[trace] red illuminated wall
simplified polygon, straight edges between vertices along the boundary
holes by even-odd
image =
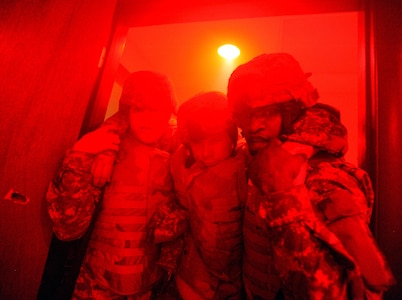
[[[48,251],[51,235],[51,229],[45,206],[44,196],[47,186],[54,174],[65,151],[78,137],[92,91],[99,73],[98,62],[103,47],[107,45],[111,29],[111,24],[116,1],[112,0],[103,1],[101,7],[96,0],[50,1],[23,1],[3,1],[0,10],[0,187],[0,299],[36,299]],[[12,190],[18,193],[4,198]]]

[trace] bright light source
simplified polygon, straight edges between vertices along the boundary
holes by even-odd
[[[239,56],[240,55],[240,51],[239,48],[231,44],[227,44],[220,46],[218,49],[218,54],[222,57],[226,59],[233,59]]]

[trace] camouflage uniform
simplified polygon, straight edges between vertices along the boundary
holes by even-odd
[[[382,294],[395,282],[393,276],[385,259],[370,231],[369,226],[374,205],[374,193],[370,178],[366,172],[350,163],[344,161],[343,156],[347,150],[346,130],[340,122],[338,113],[328,108],[320,109],[315,106],[306,111],[306,117],[296,120],[293,133],[287,136],[287,140],[310,144],[317,149],[326,151],[320,151],[309,159],[306,171],[306,178],[305,182],[315,214],[341,241],[348,252],[354,259],[360,270],[365,285],[364,294],[367,299],[377,299],[382,298]]]
[[[147,241],[147,225],[152,217],[156,207],[173,197],[173,188],[168,169],[168,161],[169,155],[165,152],[149,147],[128,145],[129,141],[123,139],[121,145],[120,158],[116,164],[111,182],[105,191],[101,202],[99,197],[101,193],[100,189],[93,187],[91,181],[90,165],[94,157],[84,153],[70,152],[65,159],[58,178],[50,184],[47,194],[48,211],[53,222],[53,229],[58,238],[62,240],[71,240],[81,237],[87,229],[91,220],[96,204],[100,201],[100,211],[96,220],[80,275],[76,285],[75,297],[82,299],[94,294],[97,286],[105,288],[119,295],[132,295],[144,293],[152,289],[161,279],[163,272],[156,266],[156,261],[159,256],[160,247]],[[145,160],[142,165],[137,162],[141,158]],[[149,165],[145,162],[149,159]]]
[[[359,275],[353,260],[335,235],[329,231],[315,216],[309,201],[307,192],[303,185],[287,191],[272,193],[268,195],[262,195],[259,189],[251,188],[252,197],[259,210],[259,217],[264,223],[272,252],[272,266],[276,271],[280,280],[283,293],[286,299],[347,299],[347,282],[348,272],[354,272]]]
[[[328,110],[322,108],[314,107],[306,110],[305,114],[295,122],[293,133],[282,137],[283,139],[311,145],[320,150],[308,160],[305,172],[305,186],[296,186],[291,190],[263,196],[259,189],[249,182],[249,193],[245,213],[244,235],[245,239],[244,277],[245,285],[251,288],[252,295],[266,299],[274,299],[280,285],[286,299],[349,299],[360,295],[370,299],[381,299],[382,293],[395,282],[384,258],[369,230],[369,224],[374,201],[374,193],[367,173],[351,164],[344,161],[342,157],[347,148],[346,130]],[[349,227],[347,231],[336,230],[337,223],[347,219],[352,219],[355,225],[361,228],[361,234],[357,234],[359,242],[355,244],[348,241],[351,237],[345,233],[355,231],[357,227]],[[264,256],[264,263],[257,263],[255,258]],[[360,281],[359,277],[363,278],[365,288]],[[362,248],[356,248],[361,243]],[[368,254],[367,249],[373,250]]]
[[[232,154],[237,141],[238,132],[227,106],[227,100],[225,94],[214,92],[208,92],[197,95],[182,104],[178,112],[178,131],[184,144],[172,155],[171,164],[171,171],[174,181],[176,193],[181,205],[188,210],[189,220],[189,228],[185,236],[185,249],[179,264],[176,278],[179,289],[184,295],[185,300],[195,297],[205,299],[242,299],[242,284],[241,269],[243,237],[242,232],[242,215],[247,189],[244,162]],[[202,155],[198,156],[192,152],[195,143],[210,142],[208,138],[217,134],[229,138],[217,147],[228,151],[212,164],[206,166],[202,160]],[[211,151],[206,145],[206,152]]]
[[[150,299],[151,295],[158,287],[165,272],[157,264],[160,254],[160,246],[150,239],[149,228],[157,207],[170,201],[175,197],[169,167],[170,154],[150,144],[157,142],[158,136],[164,129],[170,114],[175,112],[176,103],[169,80],[163,75],[148,71],[139,71],[129,75],[124,85],[120,103],[120,111],[102,125],[98,134],[114,133],[120,137],[119,152],[105,151],[97,155],[69,150],[57,177],[51,182],[46,195],[48,210],[53,226],[53,231],[60,240],[68,241],[80,238],[89,229],[96,207],[97,211],[84,260],[75,287],[73,299]],[[154,113],[159,117],[157,125],[149,128],[154,140],[144,141],[136,136],[137,132],[128,126],[137,120],[130,113],[140,114],[144,111]],[[95,162],[106,157],[109,168],[111,162],[113,171],[109,183],[102,189],[94,186],[91,168]],[[170,143],[164,143],[166,136],[158,140],[168,149]]]
[[[311,74],[304,73],[297,61],[287,53],[261,54],[238,68],[231,75],[228,86],[228,101],[241,127],[254,148],[248,166],[249,188],[244,221],[244,260],[243,277],[248,299],[276,299],[279,287],[285,299],[321,299],[378,298],[393,282],[392,275],[368,228],[373,202],[373,194],[370,181],[365,172],[343,161],[343,156],[347,149],[346,130],[340,122],[339,112],[333,108],[317,102],[319,94],[307,79]],[[281,164],[272,164],[276,157],[297,159],[293,155],[300,154],[307,158],[295,179],[293,161],[284,164],[283,173],[276,170]],[[277,174],[285,175],[289,182],[285,185]],[[277,137],[278,119],[282,127]],[[245,146],[242,152],[248,152]]]
[[[245,168],[243,164],[237,157],[226,159],[226,160],[212,167],[205,168],[196,163],[189,168],[186,179],[174,177],[175,182],[182,180],[188,180],[187,197],[191,231],[186,234],[185,254],[183,255],[176,275],[206,299],[240,299],[242,288],[241,271],[242,249],[242,214],[246,189]],[[172,168],[176,169],[174,164]]]

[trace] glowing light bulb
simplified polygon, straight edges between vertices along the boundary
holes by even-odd
[[[233,59],[239,56],[240,55],[240,51],[239,48],[231,44],[226,44],[221,46],[220,46],[217,51],[220,56],[226,59]]]

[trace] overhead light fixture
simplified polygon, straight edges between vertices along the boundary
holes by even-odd
[[[228,60],[233,59],[239,56],[240,55],[240,51],[239,48],[234,45],[230,44],[227,44],[220,46],[217,51],[220,56]]]

